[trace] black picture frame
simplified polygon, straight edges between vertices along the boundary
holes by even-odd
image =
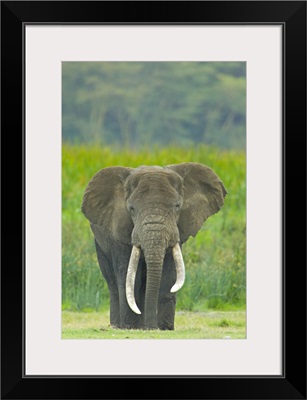
[[[2,102],[1,109],[2,209],[1,318],[1,398],[6,399],[87,399],[105,398],[116,399],[163,398],[192,399],[306,399],[306,190],[306,1],[209,1],[183,2],[51,1],[1,1],[1,82]],[[135,376],[115,377],[41,376],[31,377],[24,376],[24,287],[25,255],[25,147],[24,114],[25,110],[24,83],[24,27],[28,24],[177,24],[183,25],[202,24],[280,24],[283,28],[283,163],[282,167],[283,185],[283,350],[283,376]]]

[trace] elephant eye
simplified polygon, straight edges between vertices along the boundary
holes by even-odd
[[[133,205],[132,206],[129,200],[127,203],[127,209],[130,214],[133,215],[135,211],[135,209]]]
[[[179,212],[179,211],[181,208],[183,204],[183,203],[182,199],[178,198],[180,199],[176,198],[178,199],[174,202],[174,210],[176,213]]]

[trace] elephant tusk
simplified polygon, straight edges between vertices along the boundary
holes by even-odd
[[[183,259],[182,254],[179,243],[178,243],[173,247],[172,252],[173,250],[173,256],[175,264],[176,270],[176,282],[171,289],[170,292],[174,293],[176,292],[183,286],[185,278],[185,268]]]
[[[141,249],[133,245],[129,262],[127,274],[126,279],[126,295],[127,301],[132,311],[133,311],[137,314],[141,314],[141,312],[137,306],[135,300],[134,292],[135,280]]]

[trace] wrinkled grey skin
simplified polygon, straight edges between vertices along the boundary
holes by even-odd
[[[113,327],[121,328],[154,329],[174,329],[176,294],[169,292],[176,280],[176,272],[171,248],[179,241],[180,246],[191,236],[195,236],[208,217],[219,211],[223,204],[227,192],[222,182],[210,168],[204,165],[195,163],[182,163],[164,167],[152,166],[142,166],[137,168],[111,167],[100,170],[90,181],[85,191],[82,206],[82,211],[90,223],[95,239],[95,244],[99,265],[110,291],[110,322]],[[126,297],[126,274],[133,244],[142,249],[135,281],[135,299],[142,315],[135,314],[129,307]]]

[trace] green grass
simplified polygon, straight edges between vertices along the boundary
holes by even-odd
[[[83,313],[79,312],[63,311],[62,316],[62,338],[65,339],[246,339],[246,315],[244,311],[230,312],[202,312],[198,313],[190,312],[177,312],[175,322],[175,331],[163,331],[155,330],[151,331],[137,330],[123,330],[111,328],[109,324],[109,312],[104,312],[100,313],[96,312]]]
[[[183,255],[186,266],[186,282],[177,295],[177,310],[205,312],[209,310],[244,310],[246,299],[246,239],[245,235],[246,223],[245,215],[246,203],[245,152],[225,151],[205,146],[184,149],[174,147],[161,149],[157,148],[135,152],[130,150],[118,151],[110,148],[95,146],[76,146],[64,144],[62,152],[62,290],[63,310],[78,311],[107,311],[109,306],[108,290],[97,263],[92,234],[88,222],[80,210],[84,190],[88,182],[97,171],[104,167],[115,165],[134,167],[141,165],[164,165],[189,161],[199,162],[210,166],[224,182],[228,192],[223,208],[216,214],[208,219],[195,238],[190,238],[183,246]]]

